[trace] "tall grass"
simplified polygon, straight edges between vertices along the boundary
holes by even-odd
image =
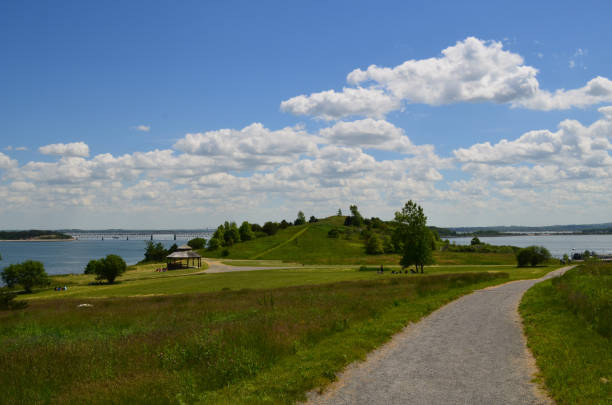
[[[573,313],[581,317],[591,325],[601,335],[608,338],[612,336],[612,263],[596,262],[590,262],[570,271],[566,272],[563,276],[553,279],[552,284],[567,306]]]
[[[240,382],[254,378],[272,367],[349,330],[361,331],[365,321],[374,326],[369,329],[377,338],[386,327],[376,327],[377,320],[400,305],[412,306],[466,286],[508,277],[506,273],[467,273],[344,282],[322,285],[260,290],[248,290],[140,298],[34,300],[25,311],[0,312],[0,385],[3,389],[3,401],[10,403],[172,403],[201,401]],[[291,402],[313,383],[299,380],[292,374],[291,380],[275,387],[276,397],[261,402]],[[333,354],[343,360],[311,381],[328,381],[349,358],[345,351]],[[77,307],[85,301],[94,307]],[[334,351],[334,345],[325,349]]]

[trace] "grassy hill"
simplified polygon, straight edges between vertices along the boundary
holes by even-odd
[[[367,264],[372,265],[389,264],[398,265],[401,255],[393,254],[370,255],[366,253],[364,240],[360,238],[359,229],[343,225],[345,217],[341,216],[332,216],[313,223],[289,227],[279,231],[274,235],[260,238],[236,244],[230,247],[218,249],[214,251],[201,251],[203,256],[211,258],[278,260],[308,264]],[[516,262],[513,254],[461,252],[442,252],[436,251],[434,255],[435,263],[448,265],[459,264],[483,265],[494,264],[512,264]],[[328,232],[333,229],[341,230],[341,236],[337,238],[328,238]]]

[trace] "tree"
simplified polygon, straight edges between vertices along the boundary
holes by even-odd
[[[345,225],[348,226],[352,226],[359,227],[363,226],[364,222],[364,220],[360,213],[359,214],[358,208],[355,204],[350,206],[351,215],[346,218],[345,221]]]
[[[208,247],[207,249],[211,251],[218,249],[222,244],[220,240],[215,237],[214,237],[209,240]]]
[[[241,241],[240,237],[240,233],[237,226],[235,222],[228,223],[226,220],[224,227],[224,238],[225,242],[224,246],[231,246],[235,243],[237,243]]]
[[[274,222],[269,221],[265,223],[262,229],[266,234],[270,236],[275,234],[278,230],[278,224]]]
[[[400,212],[396,212],[394,221],[396,225],[394,235],[394,244],[401,248],[403,255],[400,262],[403,268],[413,265],[423,273],[423,267],[427,264],[431,264],[433,260],[432,253],[432,234],[426,225],[427,219],[421,207],[410,199],[404,206]]]
[[[551,258],[551,254],[545,247],[541,246],[528,246],[528,247],[518,250],[516,254],[517,259],[518,267],[525,267],[531,265],[532,267],[544,262]]]
[[[250,225],[247,221],[243,221],[239,229],[239,233],[241,241],[246,241],[251,240],[255,238],[255,235],[252,230]]]
[[[318,220],[315,216],[311,216],[308,222],[310,223],[314,223],[318,221]]]
[[[285,229],[290,226],[292,225],[292,223],[287,221],[284,219],[280,222],[279,227],[281,229]]]
[[[471,240],[470,245],[474,246],[476,245],[480,245],[481,243],[481,242],[477,236],[474,236]]]
[[[124,260],[119,255],[110,254],[98,260],[91,260],[88,264],[85,270],[85,274],[91,274],[87,271],[94,271],[97,280],[107,280],[109,284],[114,283],[115,279],[126,271],[127,266]]]
[[[168,254],[167,250],[163,246],[161,242],[155,243],[152,241],[147,241],[145,251],[145,261],[152,261],[157,262],[165,260],[165,259]]]
[[[222,242],[225,240],[224,236],[225,230],[223,225],[220,225],[217,229],[213,235],[213,239],[214,237],[217,241]]]
[[[306,219],[304,213],[301,211],[299,211],[297,215],[297,217],[295,221],[294,220],[294,225],[302,225],[306,223]]]
[[[337,212],[337,216],[342,216],[342,210],[339,208]]]
[[[199,238],[190,239],[187,243],[192,249],[197,250],[202,249],[205,247],[206,243],[206,239],[197,237]]]
[[[375,255],[376,254],[380,254],[384,253],[384,249],[383,244],[381,240],[377,235],[378,234],[374,233],[369,238],[366,244],[366,253],[369,254]]]
[[[2,271],[2,279],[7,286],[11,288],[16,285],[20,285],[25,289],[26,293],[31,293],[34,286],[44,286],[49,284],[48,276],[42,263],[37,261],[28,260],[20,264],[14,264],[7,267]]]

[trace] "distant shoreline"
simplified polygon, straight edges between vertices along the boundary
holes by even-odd
[[[57,238],[55,239],[0,239],[0,242],[53,242],[70,241],[74,241],[78,240],[76,238],[72,238],[62,239]]]

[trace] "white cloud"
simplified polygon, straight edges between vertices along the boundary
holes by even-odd
[[[308,96],[304,95],[297,96],[285,101],[281,102],[281,110],[292,113],[296,115],[309,115],[326,120],[333,120],[355,115],[367,116],[369,117],[380,118],[384,117],[388,112],[399,109],[401,106],[400,100],[377,88],[359,88],[345,88],[340,92],[330,90],[312,94]]]
[[[415,147],[410,140],[404,133],[403,129],[399,128],[384,120],[376,120],[369,118],[350,122],[339,121],[331,127],[321,129],[319,133],[331,143],[342,145],[385,150],[391,150],[409,153],[413,151]]]
[[[151,128],[151,126],[147,125],[136,125],[138,126],[134,126],[131,128],[137,131],[144,132],[149,132]]]
[[[346,87],[340,93],[332,90],[294,97],[281,103],[281,110],[300,115],[309,115],[327,120],[338,119],[353,115],[382,118],[391,111],[401,109],[403,103],[420,103],[434,106],[464,102],[489,102],[539,110],[567,109],[577,107],[584,107],[605,102],[612,102],[612,83],[608,78],[597,76],[583,87],[569,90],[559,89],[555,91],[542,90],[537,79],[538,69],[524,64],[523,56],[504,49],[502,42],[486,41],[471,36],[443,50],[440,57],[417,60],[409,60],[395,67],[383,67],[372,65],[365,70],[355,69],[347,75],[348,84],[367,87]],[[586,53],[579,48],[570,63],[570,67],[578,66],[576,59],[580,59]],[[580,60],[580,67],[585,66]]]
[[[0,153],[0,169],[9,169],[17,166],[17,161],[13,159],[1,152]]]
[[[89,149],[88,145],[83,142],[75,142],[66,144],[62,143],[52,144],[40,147],[39,152],[46,155],[58,155],[68,157],[85,157],[89,156]]]

